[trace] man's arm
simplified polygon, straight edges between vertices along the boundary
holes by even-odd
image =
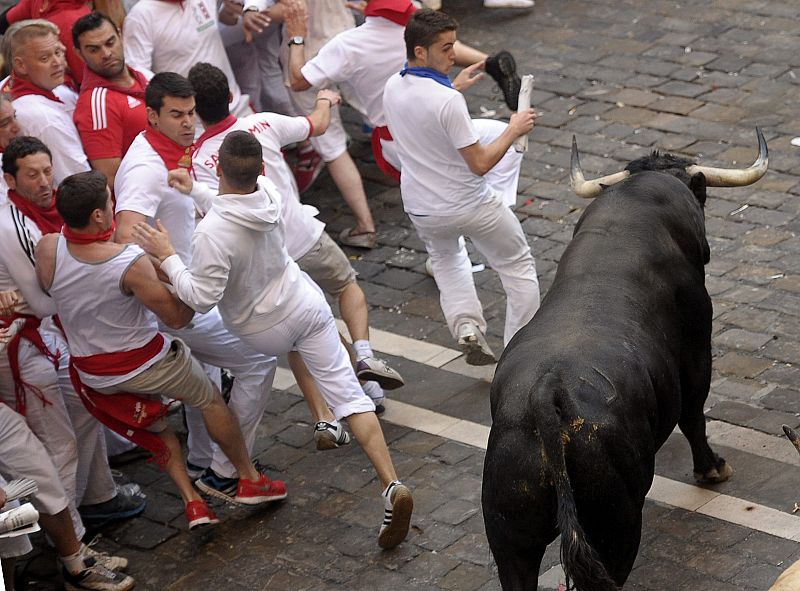
[[[285,0],[284,5],[284,25],[289,38],[297,36],[306,37],[308,32],[307,18],[307,12],[305,4],[302,0]],[[301,71],[306,61],[304,45],[291,44],[289,48],[288,73],[291,90],[298,92],[311,88],[311,84],[303,75]]]
[[[310,136],[315,137],[323,134],[327,129],[330,123],[331,117],[331,111],[333,107],[341,102],[341,98],[339,94],[330,90],[324,89],[319,91],[315,102],[314,109],[308,116],[308,120],[310,121],[312,128]]]
[[[143,256],[134,262],[126,272],[122,279],[123,289],[133,294],[140,302],[154,313],[170,328],[179,329],[187,325],[194,316],[194,311],[170,292],[158,278],[151,262]]]
[[[88,161],[93,170],[94,169],[102,173],[106,176],[108,186],[113,190],[115,178],[121,162],[121,158],[117,157],[118,158],[105,158]]]
[[[58,235],[56,234],[49,234],[42,237],[36,247],[35,252],[36,263],[35,268],[35,273],[38,283],[42,290],[46,291],[50,289],[53,280],[55,268],[55,257]]]
[[[483,145],[479,141],[458,150],[472,172],[479,176],[483,176],[496,165],[511,146],[516,138],[528,134],[533,130],[536,114],[532,108],[512,115],[508,125],[502,134],[489,144]]]
[[[138,223],[143,223],[147,221],[148,217],[140,213],[128,210],[122,210],[117,212],[115,217],[116,227],[114,238],[115,242],[123,244],[134,243],[132,235],[134,226]]]
[[[2,263],[9,277],[21,294],[30,309],[27,313],[32,313],[40,318],[45,318],[56,313],[54,302],[43,290],[38,281],[36,269],[29,255],[16,246],[4,243],[2,248],[3,252]],[[38,249],[34,249],[34,260],[38,253]],[[39,243],[45,240],[43,236]],[[56,235],[51,236],[54,240]]]

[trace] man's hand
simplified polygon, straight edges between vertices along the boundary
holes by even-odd
[[[178,168],[169,171],[167,181],[169,186],[177,190],[185,195],[189,195],[191,193],[193,186],[193,180],[188,170],[184,168]]]
[[[331,108],[336,105],[341,103],[341,97],[338,93],[328,89],[324,89],[317,92],[316,100],[324,99],[330,101],[331,105],[330,104]]]
[[[24,306],[24,299],[18,291],[12,290],[7,291],[0,291],[0,316],[11,316],[20,308]]]
[[[485,59],[484,61],[478,62],[462,69],[452,82],[454,88],[462,93],[484,77],[483,72],[476,72],[476,70],[483,70],[485,63]]]
[[[360,12],[363,14],[365,11],[367,4],[366,0],[360,0],[356,1],[349,1],[345,2],[345,6],[349,9]]]
[[[170,241],[169,235],[159,219],[156,220],[157,229],[145,223],[141,222],[134,225],[132,232],[132,236],[134,240],[145,252],[158,259],[159,263],[176,253]]]
[[[271,19],[266,12],[260,12],[256,10],[249,10],[243,13],[242,25],[246,43],[252,43],[254,34],[261,34],[271,23]]]
[[[535,121],[538,115],[532,107],[513,114],[510,119],[508,126],[517,138],[518,137],[529,134],[533,129]]]
[[[307,8],[304,0],[285,0],[283,3],[286,8],[285,18],[284,22],[287,34],[290,37],[298,36],[307,37]]]
[[[227,25],[232,26],[236,24],[243,11],[243,5],[235,0],[223,0],[222,7],[218,15],[219,21]]]

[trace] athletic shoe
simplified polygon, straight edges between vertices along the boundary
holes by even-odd
[[[117,486],[117,493],[114,498],[102,503],[80,506],[78,510],[83,521],[87,523],[96,523],[129,518],[140,515],[145,509],[147,502],[145,497],[139,493],[130,494],[131,490],[126,486]]]
[[[299,193],[301,194],[309,188],[320,174],[324,165],[322,158],[313,148],[302,152],[298,151],[298,159],[292,169],[298,188]]]
[[[186,465],[187,474],[192,481],[196,480],[203,476],[206,470],[206,468],[200,466],[192,463],[187,460]]]
[[[62,574],[66,591],[83,590],[112,591],[128,591],[136,585],[133,577],[111,570],[100,564],[91,557],[83,558],[85,568],[75,574],[70,573],[62,564]]]
[[[95,550],[92,546],[96,544],[99,540],[101,536],[97,535],[89,543],[84,546],[84,556],[93,558],[96,562],[112,571],[123,570],[127,567],[129,562],[127,558],[123,557],[115,556],[103,551]]]
[[[271,480],[262,472],[257,480],[249,480],[242,478],[239,479],[236,495],[234,501],[241,504],[254,505],[285,499],[287,497],[287,493],[284,481],[276,480]]]
[[[186,504],[185,510],[189,531],[201,526],[216,525],[220,521],[213,511],[208,506],[204,500],[193,500]]]
[[[459,348],[466,356],[466,363],[469,365],[481,366],[496,363],[496,359],[484,336],[474,323],[467,321],[459,325],[458,330],[458,339],[457,343]]]
[[[372,249],[376,247],[377,243],[377,236],[376,232],[363,232],[355,234],[353,232],[356,228],[345,228],[339,235],[339,242],[344,245],[357,248]]]
[[[360,380],[377,382],[383,389],[390,390],[396,389],[405,385],[404,379],[397,371],[390,367],[384,360],[373,357],[365,357],[357,361],[356,368],[356,372],[357,376]]]
[[[235,497],[239,481],[239,478],[229,478],[220,476],[214,472],[211,468],[207,468],[201,477],[195,481],[195,484],[200,491],[210,496],[229,502],[235,502]]]
[[[483,5],[486,8],[532,8],[535,4],[535,0],[484,0]]]
[[[382,404],[385,399],[385,393],[378,383],[373,381],[367,381],[362,384],[362,389],[373,401],[377,408],[379,405],[382,409]],[[378,411],[376,407],[376,412],[383,412],[383,410]]]
[[[406,537],[408,533],[413,509],[413,500],[410,490],[399,481],[393,481],[382,493],[385,505],[384,518],[379,532],[378,545],[384,549],[391,549],[400,544]]]
[[[351,440],[350,436],[344,428],[341,422],[334,426],[330,423],[323,421],[319,421],[314,428],[314,438],[317,450],[323,451],[337,448],[343,445],[349,444]]]
[[[433,278],[434,274],[432,264],[430,257],[428,257],[425,262],[425,274]]]
[[[485,62],[485,70],[496,82],[503,94],[505,102],[512,111],[518,110],[518,102],[521,85],[521,80],[517,73],[515,60],[511,54],[507,51],[503,50],[488,57]],[[511,0],[515,2],[524,0]]]

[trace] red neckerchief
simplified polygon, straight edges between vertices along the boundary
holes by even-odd
[[[128,66],[126,66],[134,80],[134,84],[130,87],[126,88],[110,82],[108,79],[101,76],[85,67],[81,87],[81,93],[90,91],[95,88],[106,88],[123,94],[128,95],[143,101],[145,94],[145,90],[148,83],[147,78],[140,72]]]
[[[19,77],[13,72],[6,87],[10,92],[13,99],[17,99],[23,96],[30,95],[39,95],[59,103],[64,103],[51,91],[45,90],[37,86],[28,80]]]
[[[58,233],[63,225],[63,221],[56,208],[56,191],[53,192],[54,198],[51,206],[46,209],[38,206],[32,203],[19,194],[13,189],[9,189],[7,196],[9,200],[18,208],[21,213],[33,221],[37,226],[42,234],[54,233]]]
[[[194,150],[194,144],[187,147],[181,146],[151,126],[148,126],[144,131],[144,137],[161,158],[168,170],[172,170],[179,167],[192,171],[192,162],[191,157]]]
[[[74,232],[73,230],[66,225],[63,225],[62,232],[67,242],[78,244],[89,244],[95,242],[106,242],[110,240],[116,228],[114,220],[111,225],[106,231],[92,234]]]
[[[409,0],[369,0],[363,14],[367,17],[375,16],[384,18],[402,26],[406,25],[411,16],[417,10]]]
[[[197,140],[195,144],[194,151],[195,152],[199,151],[203,143],[209,139],[225,131],[235,124],[238,119],[234,116],[229,114],[226,118],[206,128],[201,136]]]

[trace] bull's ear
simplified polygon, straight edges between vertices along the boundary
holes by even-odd
[[[706,180],[705,176],[702,172],[694,174],[690,179],[689,187],[692,192],[700,204],[704,206],[707,197],[706,186]]]

